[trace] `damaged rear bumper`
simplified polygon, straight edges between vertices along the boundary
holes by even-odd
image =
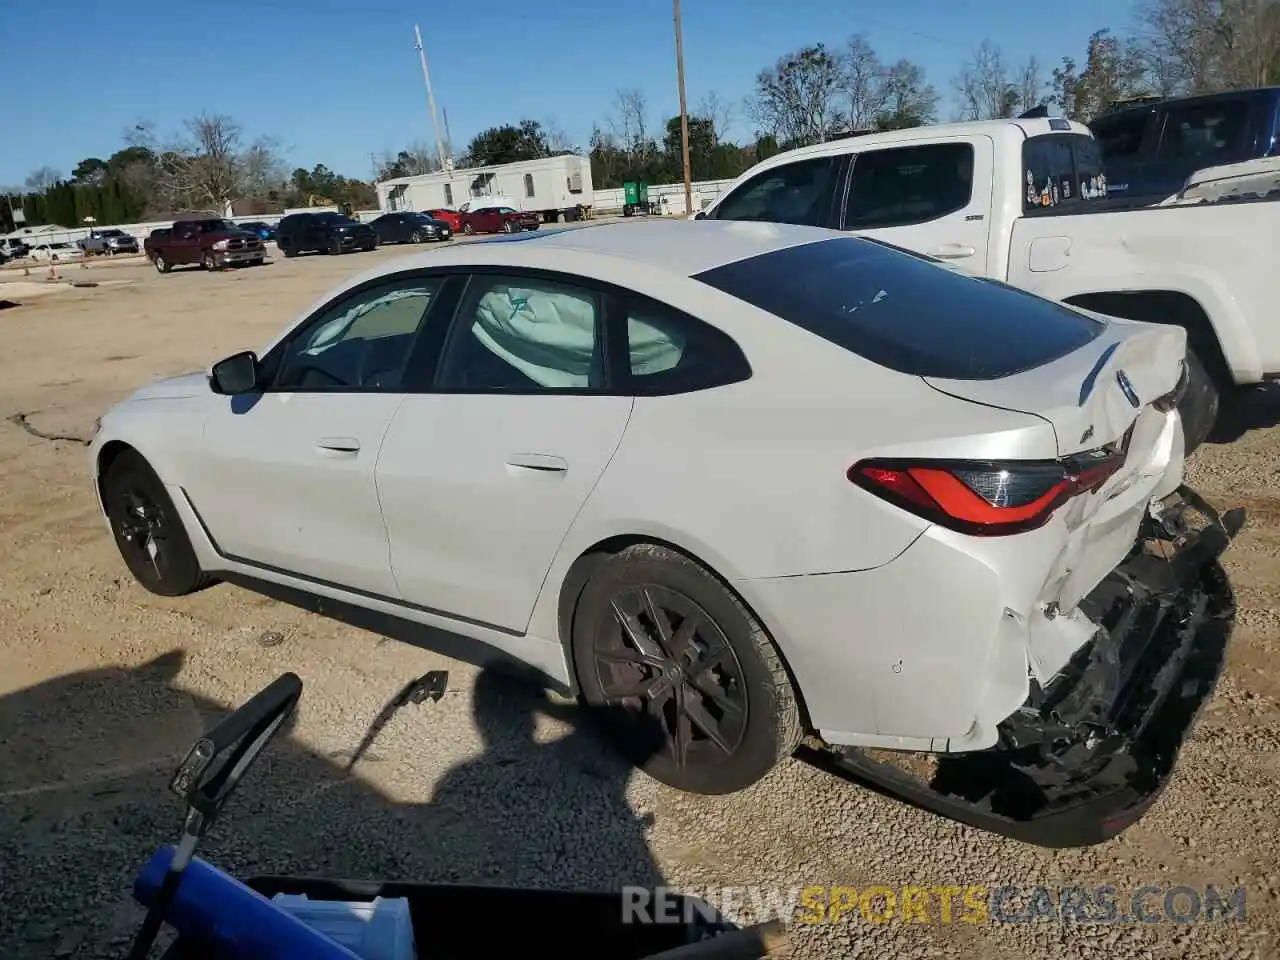
[[[1185,486],[1146,522],[1136,550],[1081,602],[1081,610],[1099,626],[1094,638],[1043,689],[1035,684],[1025,705],[999,725],[1000,743],[989,750],[941,757],[929,782],[853,750],[802,749],[801,758],[837,775],[965,823],[1029,843],[1052,848],[1087,846],[1110,839],[1139,819],[1156,800],[1171,777],[1184,737],[1217,684],[1235,617],[1234,596],[1218,559],[1245,521],[1243,510],[1220,515]],[[1192,512],[1206,518],[1208,525],[1192,533],[1186,520]]]

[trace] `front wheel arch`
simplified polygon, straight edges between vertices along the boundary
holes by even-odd
[[[581,697],[572,648],[574,618],[583,592],[592,575],[604,561],[634,546],[649,545],[662,547],[680,554],[712,575],[765,629],[774,641],[774,647],[793,689],[803,731],[813,730],[802,689],[783,649],[770,625],[715,567],[680,545],[658,537],[634,535],[617,535],[600,541],[584,550],[570,566],[562,581],[557,608],[557,622],[558,638],[565,655],[570,693],[575,698]]]

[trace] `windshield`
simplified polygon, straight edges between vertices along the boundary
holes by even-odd
[[[343,224],[353,222],[347,217],[341,214],[332,212],[316,214],[319,222],[330,224]]]
[[[971,380],[999,379],[1049,363],[1087,344],[1101,333],[1104,324],[1069,308],[1012,287],[945,267],[933,260],[864,238],[844,237],[792,247],[718,267],[693,277],[884,367],[916,376]]]

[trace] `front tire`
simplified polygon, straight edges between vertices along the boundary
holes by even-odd
[[[212,252],[205,252],[202,257],[202,266],[204,270],[212,272],[217,270],[217,264]]]
[[[118,455],[108,469],[102,483],[103,501],[117,547],[134,578],[151,593],[172,597],[192,593],[208,585],[212,580],[202,571],[185,529],[162,483],[145,459],[137,451],[127,450]]]
[[[664,547],[642,543],[600,562],[581,593],[572,622],[572,653],[579,686],[587,705],[600,711],[610,733],[628,758],[650,776],[675,788],[694,793],[716,795],[739,791],[759,781],[798,747],[803,730],[797,697],[776,647],[756,618],[714,575],[684,555]]]
[[[512,234],[516,232],[517,228],[513,221],[508,220],[503,222],[502,231],[507,234]]]

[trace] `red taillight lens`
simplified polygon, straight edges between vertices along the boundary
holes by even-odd
[[[1124,462],[1123,452],[1100,451],[1063,461],[994,463],[990,462],[866,460],[852,466],[847,477],[858,486],[914,514],[963,533],[982,536],[1006,535],[1037,528],[1047,522],[1057,508],[1074,496],[1100,487]]]

